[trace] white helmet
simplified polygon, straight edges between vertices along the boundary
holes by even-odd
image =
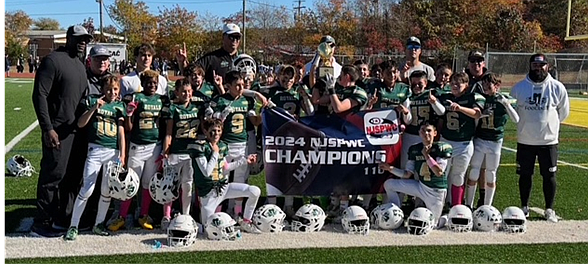
[[[193,244],[196,240],[198,232],[198,226],[194,219],[189,215],[177,215],[169,224],[167,231],[167,236],[168,246],[173,247],[180,247],[189,246]]]
[[[30,178],[35,171],[35,169],[34,168],[29,161],[24,156],[20,155],[15,155],[9,159],[6,164],[6,167],[10,173],[11,174],[17,177],[21,177],[25,176]]]
[[[357,234],[368,235],[369,233],[370,221],[367,213],[361,206],[352,205],[343,211],[341,221],[344,230],[348,233],[353,234]]]
[[[124,201],[130,199],[136,195],[139,189],[140,182],[139,177],[135,171],[131,169],[125,170],[120,162],[113,161],[109,161],[106,168],[106,172],[108,176],[109,183],[110,195],[113,198]]]
[[[495,207],[488,205],[483,205],[476,209],[473,214],[474,228],[480,231],[490,232],[497,231],[502,223],[502,218],[501,214]]]
[[[424,207],[420,207],[413,210],[409,216],[407,222],[407,229],[409,234],[418,235],[425,235],[429,233],[434,227],[435,219],[433,213],[428,209]]]
[[[214,240],[226,240],[233,241],[237,239],[241,238],[241,234],[239,230],[235,229],[236,221],[230,217],[227,213],[222,212],[218,212],[213,214],[207,219],[205,227],[206,232],[209,239]]]
[[[255,76],[257,69],[257,65],[254,59],[250,56],[246,54],[239,54],[232,62],[232,70],[235,70],[247,75],[251,75]]]
[[[252,221],[259,230],[263,232],[281,232],[285,226],[284,222],[286,215],[281,209],[281,208],[273,204],[265,204],[257,209],[254,214]]]
[[[150,195],[153,200],[160,204],[166,204],[172,202],[178,198],[179,196],[180,185],[179,174],[175,166],[166,165],[163,170],[163,173],[159,172],[154,174],[150,181],[149,188]]]
[[[373,209],[370,216],[370,220],[372,225],[381,229],[388,230],[396,229],[401,226],[404,222],[404,214],[402,210],[396,205],[392,203],[385,203],[387,204],[382,204]]]
[[[297,232],[317,232],[321,230],[325,222],[326,216],[324,210],[320,207],[314,204],[305,204],[300,207],[292,218],[291,230]]]
[[[468,232],[472,230],[473,226],[473,219],[471,210],[467,206],[459,204],[461,205],[456,205],[451,208],[448,215],[448,228],[453,231],[458,232]]]
[[[524,212],[518,207],[514,206],[510,206],[505,209],[502,215],[503,220],[502,227],[503,231],[507,232],[516,233],[525,233],[527,228],[526,223],[527,221]]]

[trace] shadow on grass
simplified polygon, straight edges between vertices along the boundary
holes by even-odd
[[[36,207],[34,206],[35,200],[31,199],[27,200],[17,200],[22,204],[31,205],[29,206],[16,208],[16,209],[8,211],[8,209],[5,213],[6,220],[5,225],[5,233],[11,233],[16,232],[21,223],[22,219],[34,217],[36,211]],[[11,201],[7,200],[6,205],[8,206]]]

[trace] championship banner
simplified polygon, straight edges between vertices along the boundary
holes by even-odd
[[[263,110],[263,126],[262,137],[267,191],[269,196],[284,195],[305,195],[312,196],[336,194],[368,194],[383,193],[383,182],[389,177],[389,173],[378,168],[378,162],[385,161],[390,164],[399,164],[401,148],[400,124],[396,110],[366,111],[350,114],[343,118],[335,114],[304,117],[297,120],[281,108],[272,108]]]

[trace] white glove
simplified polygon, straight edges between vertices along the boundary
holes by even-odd
[[[509,104],[510,104],[510,100],[506,97],[503,95],[499,93],[497,95],[497,101],[503,105],[505,106]]]
[[[257,116],[257,114],[255,110],[250,110],[249,112],[248,110],[247,116],[249,117],[253,116]]]
[[[326,88],[329,94],[335,94],[334,90],[336,81],[335,77],[329,73],[328,72],[325,76],[325,80]]]
[[[220,117],[221,117],[220,119],[224,121],[229,114],[233,113],[234,109],[230,106],[228,106],[221,112]]]

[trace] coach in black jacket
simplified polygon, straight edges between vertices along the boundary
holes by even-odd
[[[65,209],[60,204],[59,186],[65,175],[68,161],[73,145],[76,123],[76,109],[82,97],[87,86],[87,79],[86,70],[82,61],[85,55],[86,44],[93,38],[83,26],[70,26],[66,32],[66,47],[60,47],[43,59],[35,78],[32,100],[42,133],[42,153],[41,168],[37,188],[37,211],[31,231],[39,236],[50,237],[62,236],[63,232],[57,232],[52,227],[53,221],[65,217]]]

